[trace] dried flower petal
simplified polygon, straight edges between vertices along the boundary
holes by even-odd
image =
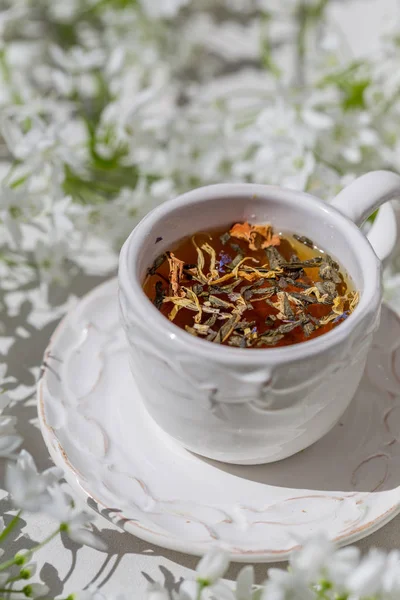
[[[180,282],[183,273],[184,261],[181,260],[175,257],[175,255],[171,252],[168,256],[168,260],[170,271],[169,277],[172,291],[173,295],[178,295],[180,292]]]
[[[229,233],[233,237],[247,241],[249,244],[249,250],[257,250],[266,248],[270,246],[278,246],[280,243],[280,239],[279,235],[275,234],[271,225],[270,224],[260,225],[251,225],[247,222],[243,223],[236,223],[231,229]]]

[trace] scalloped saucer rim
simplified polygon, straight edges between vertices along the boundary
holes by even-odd
[[[128,367],[126,343],[117,312],[117,282],[113,279],[97,287],[79,301],[76,307],[65,316],[54,332],[46,349],[37,392],[39,420],[43,436],[53,461],[64,470],[67,481],[90,506],[110,521],[145,541],[173,550],[201,556],[211,545],[217,544],[228,550],[235,562],[264,562],[286,560],[292,550],[298,546],[297,538],[321,528],[340,544],[352,543],[379,529],[400,512],[400,444],[394,432],[400,416],[399,378],[400,368],[400,320],[394,312],[384,306],[381,326],[375,338],[367,363],[366,373],[354,400],[337,426],[321,440],[301,453],[277,463],[249,467],[220,464],[194,455],[182,448],[158,427],[146,413]],[[330,462],[334,449],[338,461],[343,458],[339,477]],[[345,482],[345,491],[331,490],[328,486]],[[355,437],[354,427],[367,439]],[[307,487],[299,487],[299,479],[307,483]]]

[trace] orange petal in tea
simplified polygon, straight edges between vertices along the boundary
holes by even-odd
[[[171,252],[168,257],[169,268],[170,268],[169,278],[171,285],[172,291],[174,296],[178,295],[183,296],[184,294],[180,289],[180,282],[183,273],[184,261],[181,260],[175,257],[173,253]]]
[[[243,223],[237,223],[233,226],[229,232],[232,238],[233,237],[247,241],[250,241],[250,237],[252,229],[251,225],[247,222]]]
[[[262,249],[266,248],[270,246],[278,246],[280,243],[280,239],[279,235],[275,234],[273,229],[271,225],[268,224],[264,225],[252,225],[252,237],[254,234],[254,244],[256,242],[258,234],[263,240],[261,243],[261,247]],[[250,249],[258,250],[255,245],[253,249],[250,245]]]
[[[323,334],[341,323],[357,306],[359,295],[347,281],[346,275],[334,261],[312,244],[304,244],[295,256],[297,237],[277,236],[269,224],[254,225],[246,222],[233,225],[229,234],[225,229],[202,232],[183,239],[174,249],[157,258],[148,270],[144,288],[149,298],[161,312],[178,326],[193,335],[211,342],[242,348],[266,348],[296,344]],[[167,273],[169,290],[166,289],[165,281]],[[228,244],[230,237],[237,242]]]
[[[249,249],[255,251],[261,248],[263,249],[272,246],[276,246],[280,244],[280,235],[274,234],[272,226],[268,224],[264,225],[251,225],[247,222],[243,223],[236,223],[231,229],[229,233],[233,237],[247,241],[249,244]]]

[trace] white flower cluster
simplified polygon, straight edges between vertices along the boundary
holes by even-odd
[[[73,264],[83,266],[93,250],[91,240],[96,239],[116,251],[137,220],[153,206],[178,193],[200,185],[224,181],[249,181],[284,185],[331,198],[348,180],[370,168],[400,169],[398,103],[400,51],[396,35],[383,38],[380,52],[368,60],[355,62],[348,58],[324,19],[328,0],[246,0],[242,2],[222,0],[142,0],[136,3],[117,0],[0,0],[0,239],[3,245],[0,255],[1,285],[10,289],[30,272],[45,284],[66,283]]]
[[[58,522],[57,529],[44,540],[28,550],[22,550],[5,561],[0,563],[0,594],[2,598],[9,598],[11,594],[19,593],[20,597],[37,598],[47,595],[50,591],[47,585],[39,582],[35,583],[28,582],[36,573],[36,563],[32,562],[33,555],[61,532],[65,532],[75,542],[88,545],[100,550],[105,550],[106,546],[99,538],[94,535],[89,526],[94,519],[94,515],[78,508],[59,480],[63,472],[55,466],[41,473],[38,472],[32,456],[23,449],[15,461],[10,461],[7,467],[5,479],[5,487],[10,493],[12,501],[18,512],[7,524],[0,518],[0,559],[5,552],[1,548],[3,544],[7,548],[7,538],[17,524],[22,511],[33,513],[41,512],[50,516]],[[14,437],[14,443],[8,442],[11,449],[15,449],[15,442],[21,442]],[[4,454],[1,447],[0,453]]]
[[[374,598],[374,600],[394,600],[400,597],[400,551],[394,551],[387,553],[374,549],[362,558],[358,549],[354,547],[338,549],[321,533],[305,542],[300,550],[293,553],[288,569],[269,569],[267,580],[260,586],[254,585],[254,569],[250,566],[245,567],[240,571],[235,585],[229,584],[221,579],[225,574],[229,565],[228,556],[221,550],[213,550],[203,557],[197,567],[195,580],[183,582],[178,593],[173,594],[174,600],[311,600],[358,600]],[[169,600],[168,592],[156,583],[148,588],[147,600]]]
[[[99,549],[105,549],[103,542],[96,537],[86,526],[93,520],[93,515],[79,509],[59,481],[62,476],[62,470],[56,467],[52,467],[41,473],[38,472],[32,456],[22,449],[17,460],[9,463],[6,473],[6,488],[10,493],[14,504],[18,509],[27,511],[31,513],[39,512],[47,514],[60,523],[60,529],[67,532],[70,538],[79,543],[86,544]]]

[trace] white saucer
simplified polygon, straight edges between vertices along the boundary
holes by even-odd
[[[202,554],[212,545],[218,544],[230,551],[233,560],[255,562],[284,560],[295,547],[297,535],[306,536],[322,529],[341,544],[353,542],[377,530],[400,512],[400,328],[400,320],[388,307],[383,307],[381,325],[368,359],[367,368],[356,397],[338,425],[325,437],[307,450],[281,462],[258,466],[225,465],[198,457],[183,449],[162,432],[147,416],[129,369],[125,338],[118,321],[116,280],[112,280],[91,292],[63,320],[52,337],[45,355],[38,391],[39,416],[43,435],[54,462],[64,469],[66,478],[92,508],[127,531],[151,543],[192,554]]]

